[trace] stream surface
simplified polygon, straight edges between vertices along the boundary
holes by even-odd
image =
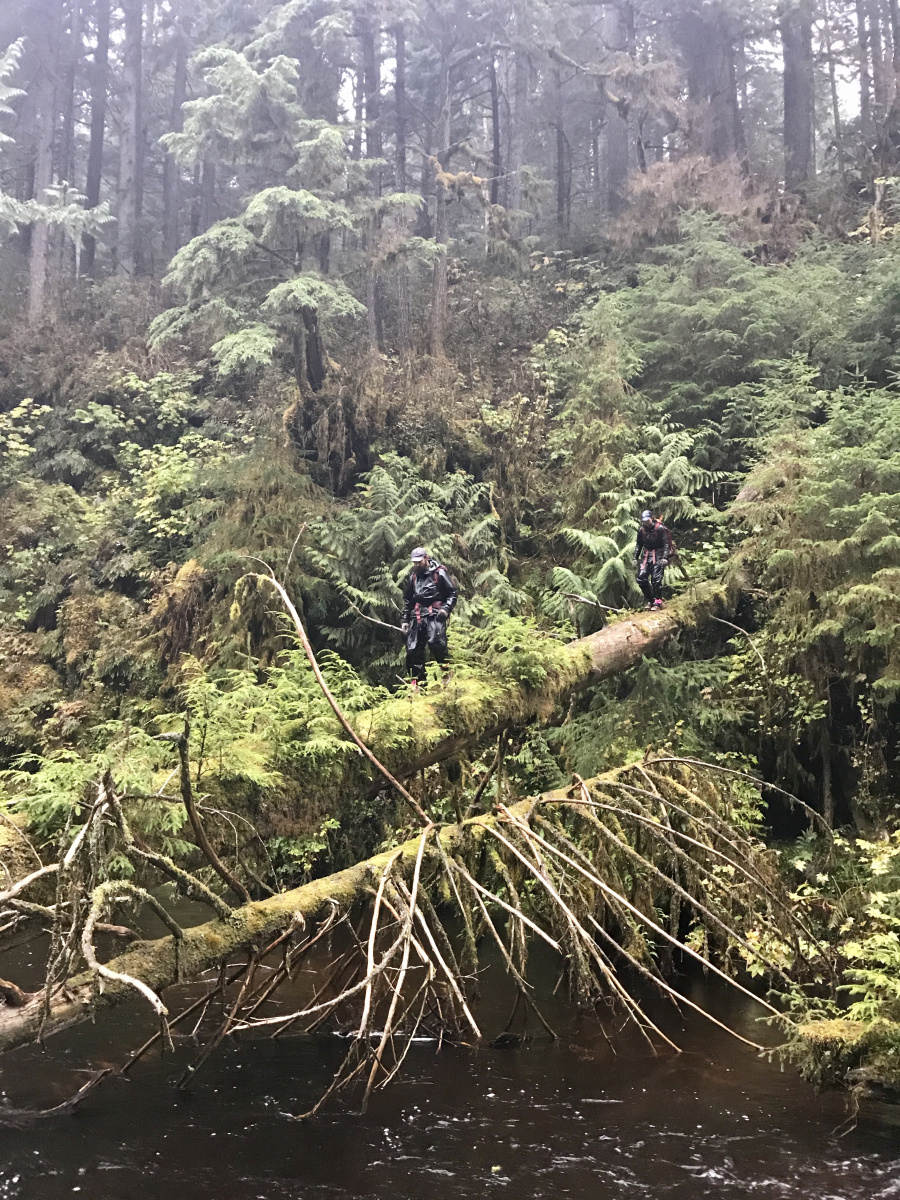
[[[451,1200],[468,1197],[685,1200],[709,1196],[729,1200],[900,1200],[900,1112],[865,1106],[854,1129],[840,1137],[834,1132],[847,1118],[843,1098],[815,1095],[811,1087],[696,1016],[657,1002],[652,1014],[684,1050],[654,1057],[634,1031],[615,1034],[622,1021],[607,1014],[604,1027],[551,994],[559,968],[535,958],[543,1010],[560,1035],[557,1042],[534,1040],[510,1049],[472,1049],[422,1042],[412,1046],[400,1077],[359,1116],[357,1096],[340,1097],[310,1121],[295,1122],[286,1115],[305,1111],[323,1094],[348,1043],[334,1034],[227,1041],[202,1069],[188,1091],[176,1091],[172,1084],[198,1052],[186,1036],[176,1041],[176,1057],[149,1054],[124,1078],[108,1077],[74,1112],[0,1128],[0,1200]],[[136,1002],[50,1040],[45,1049],[29,1047],[0,1059],[0,1112],[51,1106],[73,1094],[98,1067],[121,1065],[155,1028],[145,1006]],[[773,1041],[754,1003],[699,978],[682,980],[683,991],[754,1040]],[[504,1029],[510,997],[498,979],[497,987],[486,980],[478,1017],[488,1037]],[[36,984],[43,947],[34,942],[4,959],[4,966],[24,987]]]

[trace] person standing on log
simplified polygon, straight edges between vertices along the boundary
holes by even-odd
[[[664,573],[670,559],[677,559],[677,551],[670,532],[660,520],[654,518],[649,509],[641,513],[641,524],[637,534],[634,561],[637,567],[637,582],[645,598],[647,610],[662,608],[662,589]]]
[[[443,565],[432,559],[426,548],[418,547],[411,552],[412,569],[403,589],[404,611],[402,629],[406,637],[406,662],[415,688],[426,683],[425,664],[426,650],[430,649],[433,660],[444,666],[448,654],[447,621],[458,599],[457,590],[449,573]]]

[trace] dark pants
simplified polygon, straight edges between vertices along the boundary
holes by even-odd
[[[654,562],[646,555],[640,564],[637,575],[637,582],[647,602],[662,598],[662,589],[664,573],[669,562],[663,557]]]
[[[417,621],[413,620],[407,633],[406,654],[407,668],[419,683],[425,683],[426,679],[425,663],[426,651],[430,649],[433,660],[441,664],[445,662],[448,654],[447,623],[445,619],[441,619],[436,616],[426,615]]]

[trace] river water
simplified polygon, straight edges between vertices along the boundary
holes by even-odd
[[[653,1011],[684,1051],[653,1056],[642,1041],[607,1018],[605,1035],[596,1022],[551,994],[556,972],[539,963],[545,1012],[560,1035],[558,1042],[534,1041],[504,1050],[414,1044],[398,1081],[377,1094],[363,1117],[348,1096],[307,1122],[292,1121],[323,1093],[347,1046],[334,1034],[226,1042],[184,1093],[171,1084],[198,1051],[185,1037],[167,1057],[150,1054],[124,1078],[110,1077],[73,1112],[0,1129],[0,1200],[454,1200],[471,1197],[686,1200],[705,1196],[730,1200],[900,1200],[900,1119],[889,1109],[864,1108],[856,1127],[840,1137],[835,1131],[846,1115],[842,1097],[816,1095],[810,1087],[693,1015],[683,1020],[666,1004]],[[46,1107],[74,1093],[98,1066],[119,1065],[154,1027],[139,1002],[50,1040],[45,1049],[30,1047],[0,1059],[2,1102],[13,1109]],[[681,981],[686,992],[756,1040],[773,1040],[753,1004],[696,978]],[[504,1028],[509,996],[487,978],[478,1015],[486,1030]],[[20,982],[41,952],[37,944],[17,952]]]

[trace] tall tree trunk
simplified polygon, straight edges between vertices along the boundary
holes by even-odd
[[[607,100],[605,115],[606,136],[605,140],[606,186],[607,210],[614,215],[620,211],[624,203],[629,166],[629,131],[627,118],[619,109],[617,105]],[[617,53],[630,53],[633,47],[629,34],[628,16],[623,7],[616,4],[604,9],[602,30],[605,43]]]
[[[837,161],[838,171],[843,173],[845,165],[843,126],[840,110],[839,90],[838,86],[836,60],[833,48],[833,33],[829,0],[825,0],[823,14],[823,38],[827,61],[834,133],[834,141]]]
[[[834,802],[832,750],[830,736],[830,703],[828,703],[826,719],[822,723],[820,746],[822,777],[822,795],[823,817],[829,829],[834,827],[835,806]]]
[[[603,181],[600,142],[602,123],[599,114],[592,116],[590,122],[590,191],[592,208],[599,209],[603,207]]]
[[[351,146],[351,158],[355,161],[359,161],[362,157],[362,137],[365,120],[365,80],[363,66],[359,65],[353,74],[353,89],[355,124]]]
[[[489,68],[490,93],[491,99],[492,143],[492,174],[490,192],[490,201],[493,206],[499,203],[502,166],[500,104],[500,93],[496,65],[496,56],[492,53],[490,57]]]
[[[305,368],[308,381],[310,386],[314,392],[318,392],[324,384],[327,374],[325,347],[319,324],[318,312],[315,308],[304,307],[301,311],[306,337]]]
[[[888,0],[888,8],[890,24],[892,48],[892,65],[894,73],[894,88],[897,89],[897,77],[900,72],[900,0]]]
[[[507,207],[514,211],[522,209],[522,169],[524,165],[525,137],[527,126],[529,70],[528,58],[524,43],[526,19],[524,5],[519,8],[516,19],[518,41],[513,54],[513,101],[511,113],[507,167]]]
[[[740,154],[743,143],[743,126],[737,92],[737,73],[735,67],[735,34],[730,17],[721,3],[703,5],[700,9],[685,12],[676,18],[675,32],[687,70],[688,96],[692,109],[692,126],[697,147],[716,162],[735,154]]]
[[[366,18],[360,21],[360,36],[362,53],[366,132],[366,156],[371,159],[381,159],[383,151],[383,140],[381,126],[381,64],[379,51],[380,31],[376,21],[370,18]],[[373,176],[376,187],[376,194],[380,194],[382,171],[380,166],[374,169]]]
[[[76,103],[76,90],[78,70],[84,48],[83,27],[83,0],[70,0],[69,33],[63,87],[63,101],[62,105],[63,123],[58,172],[60,181],[75,185],[75,149],[74,138]]]
[[[435,184],[435,239],[438,246],[433,265],[432,304],[430,326],[430,352],[434,358],[443,358],[448,306],[448,263],[449,221],[446,187],[439,176]],[[439,113],[437,125],[437,160],[441,174],[449,170],[451,127],[451,103],[449,62],[446,54],[442,54],[440,72],[439,99]]]
[[[883,122],[887,114],[889,105],[887,76],[881,26],[881,14],[878,0],[867,0],[867,11],[872,71],[873,91],[876,121]]]
[[[860,96],[860,117],[863,136],[870,137],[872,130],[872,99],[869,48],[869,36],[866,12],[865,0],[856,0],[855,6],[857,29],[857,43],[859,66]]]
[[[395,51],[395,76],[394,80],[395,118],[395,186],[398,191],[405,192],[408,186],[407,171],[408,140],[407,129],[406,66],[406,43],[404,26],[400,23],[394,29]]]
[[[122,81],[123,85],[123,97],[119,160],[118,203],[117,274],[132,277],[137,275],[139,262],[140,172],[138,159],[142,149],[142,70],[143,48],[143,0],[120,0],[124,16]]]
[[[395,79],[394,86],[395,108],[395,187],[401,193],[407,192],[407,125],[406,102],[406,47],[404,26],[400,23],[395,30]],[[405,261],[401,261],[397,273],[398,305],[398,343],[401,354],[407,354],[411,348],[410,319],[411,315],[409,270]],[[402,233],[406,232],[404,219]]]
[[[167,259],[171,259],[180,247],[180,210],[182,195],[180,166],[172,154],[166,153],[163,170],[164,250]],[[188,38],[181,20],[177,20],[174,29],[174,73],[170,127],[173,132],[180,132],[183,128],[183,105],[186,99],[187,81]]]
[[[86,186],[86,202],[88,208],[95,208],[100,204],[109,76],[110,19],[111,0],[94,0],[94,8],[97,40],[91,72],[90,133]],[[89,236],[84,239],[83,268],[90,275],[94,274],[96,243],[95,237]]]
[[[812,0],[799,0],[784,11],[780,23],[783,59],[785,187],[789,190],[794,190],[810,180],[813,172],[814,66],[812,43]]]
[[[216,218],[216,189],[217,175],[215,163],[209,160],[203,160],[200,178],[199,218],[199,232],[203,232],[213,224]]]
[[[880,0],[882,38],[883,44],[883,62],[888,82],[889,99],[892,99],[894,90],[892,75],[895,60],[894,37],[894,27],[892,19],[892,3],[896,5],[897,0]]]
[[[419,192],[422,202],[419,207],[415,225],[416,235],[425,238],[433,237],[433,219],[431,209],[431,201],[435,188],[435,174],[432,160],[435,148],[436,129],[440,117],[438,87],[439,81],[431,75],[426,82],[424,112],[429,115],[436,111],[436,123],[429,119],[425,121],[421,132],[422,142],[421,166],[419,172]]]
[[[557,230],[562,234],[567,230],[567,198],[568,194],[567,177],[567,144],[564,126],[564,111],[561,70],[558,66],[554,72],[554,114],[556,154],[555,158],[556,194],[556,210]]]
[[[37,126],[37,139],[34,158],[34,196],[39,202],[45,198],[45,191],[53,183],[53,142],[57,121],[57,82],[62,20],[62,0],[38,0],[32,11],[32,43],[36,53],[36,76],[32,85]],[[32,323],[39,320],[44,311],[48,265],[49,229],[45,222],[38,220],[33,225],[30,243],[28,317]]]
[[[383,141],[381,125],[381,65],[379,49],[380,29],[375,19],[367,17],[360,19],[359,27],[365,90],[366,154],[369,159],[380,160],[383,153]],[[367,221],[366,248],[366,293],[367,327],[370,349],[379,350],[383,348],[383,322],[380,299],[381,290],[377,271],[377,256],[380,240],[381,220],[376,214]],[[382,168],[380,164],[373,168],[372,178],[375,195],[380,197],[382,189]]]

